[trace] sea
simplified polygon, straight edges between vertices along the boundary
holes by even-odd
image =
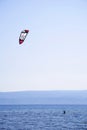
[[[0,105],[0,130],[87,130],[87,105]]]

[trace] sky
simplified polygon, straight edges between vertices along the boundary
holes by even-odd
[[[22,1],[20,0],[11,1],[13,0],[0,0],[0,92],[7,91],[12,91],[35,90],[87,90],[87,1],[85,0],[27,0]],[[22,45],[19,45],[19,38],[20,32],[25,29],[29,29],[30,31]]]

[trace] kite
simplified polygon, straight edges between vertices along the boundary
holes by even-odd
[[[19,44],[22,44],[24,41],[29,31],[30,30],[25,30],[21,31],[19,39]]]

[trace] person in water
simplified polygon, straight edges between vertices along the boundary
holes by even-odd
[[[63,113],[64,114],[67,112],[64,110]]]

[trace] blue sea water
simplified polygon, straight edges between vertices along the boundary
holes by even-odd
[[[85,105],[0,105],[0,130],[87,130],[87,106]],[[66,112],[64,115],[64,111]]]

